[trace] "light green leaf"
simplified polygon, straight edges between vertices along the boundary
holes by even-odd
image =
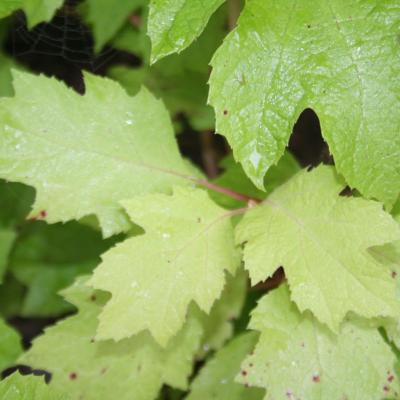
[[[0,398],[8,400],[70,400],[69,394],[61,394],[48,386],[45,382],[43,376],[35,376],[33,375],[23,376],[16,372],[0,382]]]
[[[215,300],[221,295],[225,282],[225,270],[233,274],[239,262],[237,249],[234,244],[233,230],[230,218],[230,213],[214,204],[204,190],[175,187],[173,196],[158,194],[135,198],[122,203],[133,221],[144,228],[146,234],[129,239],[118,245],[102,256],[103,261],[88,283],[96,288],[111,292],[112,298],[101,312],[97,338],[119,340],[148,329],[156,340],[163,346],[182,328],[190,301],[195,301],[203,311],[209,312]]]
[[[265,191],[258,190],[244,172],[242,166],[234,160],[233,155],[228,155],[220,164],[224,171],[214,182],[222,187],[231,189],[237,192],[245,194],[256,199],[263,199],[271,192],[299,171],[300,167],[296,160],[289,152],[285,152],[277,165],[270,168],[264,178]],[[210,191],[210,197],[220,205],[229,208],[234,208],[243,207],[245,203],[231,198],[218,192]]]
[[[341,320],[351,310],[365,317],[384,316],[398,316],[400,304],[395,295],[396,285],[391,275],[391,270],[374,259],[366,250],[370,247],[380,245],[400,239],[400,230],[398,225],[389,214],[385,213],[379,203],[359,198],[338,196],[344,186],[337,177],[332,167],[321,166],[309,172],[303,170],[271,194],[263,204],[252,209],[247,213],[237,227],[237,243],[246,243],[244,251],[245,268],[249,270],[253,285],[272,275],[279,266],[283,266],[291,289],[292,297],[301,311],[308,309],[312,311],[317,318],[334,330],[338,330]]]
[[[168,114],[161,102],[157,100],[144,88],[133,98],[128,97],[119,85],[107,79],[85,74],[86,95],[81,96],[54,79],[14,71],[16,97],[0,99],[0,132],[2,140],[0,146],[0,177],[33,185],[38,192],[31,216],[42,216],[50,223],[78,219],[94,213],[98,218],[105,236],[129,229],[130,224],[118,201],[140,194],[170,190],[172,184],[182,183],[180,176],[186,169],[178,150]]]
[[[152,49],[151,62],[153,63],[165,56],[176,52],[180,52],[191,44],[202,32],[211,16],[225,0],[208,0],[204,1],[190,0],[151,0],[148,27],[148,33],[152,42]]]
[[[0,4],[0,19],[8,16],[18,9],[22,9],[26,14],[28,22],[28,26],[30,29],[34,26],[41,22],[50,20],[53,16],[56,10],[63,4],[63,0],[2,0]]]
[[[40,221],[36,221],[25,226],[21,231],[10,261],[12,274],[27,287],[20,315],[27,317],[41,317],[57,316],[73,310],[71,306],[57,293],[62,289],[72,284],[76,276],[88,273],[100,262],[100,255],[116,242],[110,239],[103,241],[99,232],[73,221],[63,225],[59,224],[48,225]]]
[[[391,272],[392,278],[397,281],[398,295],[399,300],[400,298],[400,281],[399,283],[400,275],[400,241],[395,241],[397,242],[390,243],[380,246],[375,246],[368,249],[369,253],[379,262],[385,265]]]
[[[128,18],[131,13],[141,6],[146,4],[148,0],[88,0],[85,6],[85,19],[93,28],[93,32],[95,40],[95,47],[96,51],[100,51],[103,47],[121,28]]]
[[[259,188],[263,188],[263,178],[267,170],[279,160],[283,153],[295,122],[304,108],[312,108],[319,117],[323,136],[328,143],[338,171],[344,175],[349,185],[356,188],[366,197],[378,199],[392,206],[400,191],[400,170],[397,163],[400,158],[400,114],[392,111],[400,106],[399,97],[400,88],[398,55],[399,5],[398,0],[383,0],[378,3],[373,0],[294,1],[255,0],[247,2],[236,30],[232,32],[212,60],[213,69],[210,82],[210,102],[216,110],[217,131],[226,136],[233,149],[235,158],[241,162],[247,174]]]
[[[166,349],[162,348],[145,332],[117,343],[113,341],[94,342],[94,338],[97,324],[97,317],[107,297],[104,293],[92,291],[85,286],[85,280],[81,279],[64,292],[68,300],[77,305],[80,311],[77,315],[69,318],[46,330],[44,334],[35,339],[32,348],[20,358],[20,362],[38,368],[44,369],[52,374],[51,387],[70,394],[72,400],[108,400],[112,399],[125,400],[153,400],[164,383],[183,389],[187,388],[187,377],[191,374],[193,359],[201,340],[202,331],[200,322],[192,314],[179,334],[174,338]]]
[[[236,379],[242,383],[268,389],[264,400],[293,399],[322,400],[340,399],[357,400],[379,400],[392,394],[399,389],[393,371],[395,360],[394,355],[377,330],[369,327],[360,320],[345,321],[338,336],[334,335],[307,312],[302,315],[290,300],[288,286],[285,284],[262,298],[252,314],[250,328],[260,332],[260,338],[252,356],[248,356],[242,366],[242,372]]]
[[[233,322],[240,316],[246,297],[248,285],[248,274],[243,270],[239,270],[234,277],[227,273],[225,287],[220,298],[215,302],[208,315],[204,313],[201,314],[204,332],[203,339],[203,345],[202,350],[205,354],[210,350],[216,350],[223,346],[226,340],[232,337],[233,333]]]
[[[0,371],[2,371],[6,368],[9,367],[15,363],[18,357],[23,351],[20,337],[18,333],[14,329],[9,326],[0,318]]]
[[[185,399],[190,400],[262,400],[264,396],[264,390],[257,388],[249,388],[234,382],[235,376],[239,373],[241,364],[244,359],[253,349],[257,341],[258,335],[254,333],[247,333],[237,337],[222,349],[210,360],[205,365],[200,371],[192,383],[190,395]]]

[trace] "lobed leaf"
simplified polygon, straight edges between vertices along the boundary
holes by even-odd
[[[209,100],[216,110],[217,131],[227,137],[237,160],[241,162],[246,173],[259,188],[263,189],[263,178],[267,170],[279,160],[287,145],[294,124],[304,109],[311,108],[318,114],[323,135],[334,157],[336,166],[351,187],[357,188],[365,197],[379,199],[388,206],[392,206],[400,191],[400,170],[397,165],[400,155],[400,116],[392,110],[398,108],[400,88],[398,54],[399,44],[398,35],[400,24],[398,0],[385,0],[378,3],[372,0],[295,1],[252,0],[247,2],[236,29],[228,37],[213,58]]]
[[[175,187],[173,196],[158,194],[135,198],[123,202],[125,208],[131,218],[145,230],[144,235],[131,238],[113,248],[102,256],[103,262],[94,272],[89,284],[96,288],[110,292],[112,296],[100,315],[100,321],[96,338],[120,340],[147,329],[162,347],[179,331],[184,323],[187,310],[191,301],[196,302],[204,312],[209,312],[215,300],[221,295],[225,282],[225,270],[234,274],[239,262],[237,249],[234,244],[233,229],[230,219],[230,213],[214,204],[204,190]]]
[[[260,338],[253,354],[248,356],[242,366],[242,370],[236,379],[251,386],[264,387],[267,391],[265,400],[284,399],[331,400],[329,399],[376,400],[397,395],[399,387],[398,380],[394,373],[395,357],[377,330],[372,328],[359,319],[345,321],[337,337],[308,313],[301,314],[290,300],[288,285],[284,285],[263,297],[252,314],[250,328],[260,332]]]
[[[157,100],[144,88],[133,98],[129,97],[118,84],[107,79],[85,74],[86,93],[82,97],[56,80],[14,71],[16,97],[0,99],[0,177],[32,185],[36,188],[36,197],[31,216],[40,217],[51,223],[76,219],[93,214],[97,215],[105,237],[126,230],[131,225],[118,202],[139,194],[170,191],[171,185],[185,182],[181,176],[187,169],[179,153],[168,114],[161,102]]]
[[[117,343],[111,340],[98,342],[94,340],[97,324],[97,317],[108,296],[100,292],[94,292],[85,286],[85,279],[80,279],[70,288],[64,291],[64,295],[79,308],[79,314],[68,318],[54,326],[46,329],[45,333],[34,340],[32,347],[20,357],[20,362],[37,368],[44,369],[52,374],[50,387],[70,395],[71,400],[85,399],[90,400],[109,400],[110,398],[144,400],[153,400],[164,383],[183,389],[187,386],[187,379],[192,369],[193,358],[200,344],[202,332],[201,324],[194,315],[190,317],[182,330],[171,342],[166,349],[162,348],[145,332]]]
[[[400,304],[396,296],[396,283],[388,266],[381,264],[367,251],[370,247],[392,242],[400,238],[399,226],[389,214],[385,213],[379,203],[361,198],[338,196],[344,186],[335,173],[333,167],[321,166],[309,172],[303,170],[271,194],[263,204],[250,210],[244,217],[237,227],[237,243],[245,243],[244,254],[245,267],[249,272],[253,284],[264,280],[273,274],[279,266],[283,266],[291,291],[291,296],[301,311],[308,309],[321,321],[337,332],[344,316],[350,311],[366,317],[385,316],[399,317]]]

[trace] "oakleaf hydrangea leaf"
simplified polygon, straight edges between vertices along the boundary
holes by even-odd
[[[169,191],[172,184],[183,182],[178,173],[186,172],[186,168],[179,154],[170,120],[165,107],[144,88],[132,99],[118,84],[107,79],[85,74],[86,94],[81,96],[54,79],[14,71],[16,97],[0,99],[0,176],[9,180],[21,182],[34,186],[38,191],[31,215],[52,222],[65,221],[95,214],[99,220],[105,236],[128,229],[130,224],[118,201],[140,194],[159,191]]]
[[[283,266],[291,289],[292,298],[301,310],[310,309],[320,321],[325,323],[334,330],[338,330],[340,323],[347,312],[353,311],[364,317],[399,316],[399,302],[395,294],[396,284],[391,275],[391,270],[384,265],[377,262],[367,250],[370,247],[384,244],[400,238],[399,226],[389,214],[385,213],[379,203],[361,198],[351,198],[338,195],[344,187],[331,167],[321,166],[309,172],[303,170],[271,194],[263,204],[252,209],[247,213],[237,227],[237,242],[246,243],[244,251],[245,268],[249,270],[253,285],[270,277],[279,266]]]
[[[251,400],[262,400],[264,396],[264,391],[259,388],[251,388],[234,382],[235,376],[239,373],[242,361],[253,349],[259,336],[254,332],[251,333],[247,333],[237,337],[215,354],[213,358],[206,363],[194,380],[191,386],[191,392],[187,398],[187,400]]]
[[[393,370],[395,359],[394,355],[377,330],[364,325],[362,321],[345,321],[338,336],[333,334],[308,313],[302,315],[290,300],[288,286],[285,284],[261,299],[252,314],[250,328],[260,332],[260,338],[253,354],[247,357],[237,380],[252,386],[262,387],[268,390],[264,400],[285,399],[329,400],[334,399],[369,400],[378,400],[389,397],[398,391],[398,382]]]
[[[213,58],[209,100],[216,110],[217,131],[226,136],[233,149],[236,159],[241,162],[247,174],[259,188],[263,188],[263,178],[267,170],[279,160],[286,146],[294,124],[302,111],[311,107],[319,117],[323,136],[328,143],[338,171],[344,175],[349,185],[358,189],[366,197],[378,199],[389,205],[393,204],[400,191],[400,170],[397,163],[400,158],[400,116],[392,110],[400,108],[399,97],[400,87],[398,58],[399,48],[400,7],[397,0],[376,1],[372,0],[295,1],[254,0],[247,2],[236,29],[224,42]]]
[[[221,295],[225,282],[225,270],[233,274],[238,264],[238,253],[234,244],[233,229],[230,219],[231,213],[219,207],[212,202],[204,190],[176,187],[172,196],[161,194],[141,196],[122,202],[132,220],[146,230],[144,235],[131,238],[113,248],[102,256],[103,262],[94,272],[89,284],[112,294],[111,300],[105,306],[100,316],[97,338],[119,340],[144,330],[148,329],[156,340],[164,347],[183,325],[189,304],[193,299],[203,311],[209,312],[215,300]]]
[[[0,318],[0,370],[2,371],[6,368],[14,364],[18,357],[22,352],[22,347],[21,340],[19,335],[13,328],[9,326]]]
[[[6,17],[18,9],[22,9],[26,14],[28,21],[28,27],[31,28],[37,24],[41,22],[50,20],[53,16],[56,10],[62,6],[63,0],[2,0],[0,4],[0,18]]]
[[[30,375],[26,376],[20,375],[17,371],[4,380],[0,382],[0,396],[2,399],[13,400],[71,400],[70,396],[67,394],[61,394],[46,384],[43,376],[38,376]]]
[[[191,373],[194,356],[200,344],[202,329],[200,323],[192,313],[183,328],[166,349],[162,348],[145,332],[117,343],[113,341],[94,342],[94,338],[97,324],[97,318],[103,304],[108,296],[104,293],[91,291],[85,284],[85,279],[79,279],[73,286],[64,292],[68,300],[78,306],[79,313],[47,329],[43,335],[35,339],[32,347],[19,359],[22,363],[48,371],[53,375],[49,386],[71,395],[71,400],[109,400],[114,398],[121,400],[154,400],[163,383],[183,389],[187,388],[187,378]]]
[[[190,45],[202,32],[211,16],[225,0],[208,0],[204,1],[192,0],[151,0],[148,25],[148,33],[152,42],[152,54],[151,59],[152,63],[165,56],[172,53],[181,51]]]

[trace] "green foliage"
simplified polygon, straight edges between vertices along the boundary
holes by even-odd
[[[27,17],[29,29],[41,22],[50,20],[53,16],[56,10],[62,6],[63,0],[2,0],[0,4],[0,19],[8,16],[17,10],[22,9],[25,13]]]
[[[26,71],[41,68],[23,56],[14,58],[9,44],[14,32],[12,13],[20,9],[26,13],[29,27],[50,19],[61,5],[61,0],[0,0],[0,73],[0,370],[22,364],[51,375],[48,385],[42,377],[23,376],[16,372],[0,381],[0,398],[15,400],[183,400],[399,400],[400,367],[400,123],[399,50],[400,6],[396,0],[364,1],[248,0],[233,31],[242,1],[204,0],[85,0],[76,5],[65,3],[57,16],[66,19],[64,38],[70,40],[68,18],[84,21],[93,32],[93,51],[103,64],[97,72],[106,78],[84,72],[81,95],[56,79]],[[303,141],[297,119],[305,108],[312,108],[318,116],[325,144]],[[53,41],[41,26],[26,34]],[[231,153],[223,140],[207,133],[219,131],[233,148]],[[303,159],[310,159],[314,168],[302,168]],[[66,44],[60,59],[69,57]],[[198,167],[200,160],[209,177]]]
[[[235,377],[240,371],[241,364],[246,355],[250,353],[253,349],[258,337],[255,333],[247,333],[236,338],[226,346],[219,351],[202,369],[191,385],[191,392],[186,400],[201,400],[205,399],[214,400],[239,400],[243,399],[254,400],[262,400],[264,396],[263,390],[255,388],[249,388],[234,382]]]
[[[253,354],[248,356],[242,366],[242,372],[237,379],[250,385],[267,388],[266,400],[290,398],[301,398],[309,400],[343,398],[358,400],[376,399],[391,395],[398,391],[398,384],[393,371],[395,359],[390,349],[376,329],[368,327],[365,322],[356,318],[350,318],[342,325],[340,335],[335,335],[308,313],[301,314],[293,303],[291,303],[287,285],[282,285],[280,288],[262,298],[252,315],[250,328],[260,332],[260,338]]]
[[[227,156],[219,165],[224,171],[213,181],[220,186],[244,193],[253,198],[261,200],[266,198],[271,192],[291,177],[300,169],[299,165],[293,156],[287,151],[279,161],[277,165],[270,168],[264,178],[264,184],[265,190],[258,189],[247,176],[240,164],[235,161],[232,155]],[[236,200],[214,191],[210,191],[210,196],[219,204],[228,208],[237,208],[245,205],[243,201]]]
[[[241,162],[247,174],[259,188],[263,188],[263,178],[267,170],[279,160],[287,144],[294,123],[305,108],[312,108],[319,116],[322,132],[334,157],[337,170],[344,175],[348,184],[358,189],[367,197],[377,198],[392,206],[400,190],[400,175],[398,164],[400,143],[398,114],[389,112],[398,101],[399,90],[398,68],[393,67],[398,53],[399,6],[397,0],[382,0],[377,7],[373,0],[348,2],[344,0],[310,2],[306,0],[297,2],[292,0],[278,1],[255,0],[247,2],[236,31],[232,32],[213,58],[210,85],[210,102],[216,109],[217,130],[229,140],[236,159]]]
[[[0,53],[0,97],[9,96],[13,95],[13,90],[11,80],[12,79],[11,74],[12,61],[7,57]]]
[[[111,341],[95,341],[97,318],[108,296],[101,292],[94,292],[85,286],[85,280],[81,279],[64,292],[68,300],[79,308],[79,313],[46,330],[45,334],[35,340],[32,347],[20,358],[20,362],[50,371],[53,375],[50,386],[70,394],[72,399],[104,400],[113,398],[142,400],[155,398],[163,382],[185,390],[188,378],[192,369],[192,359],[199,346],[202,332],[201,324],[195,316],[189,317],[183,329],[165,349],[157,345],[146,331],[132,338],[117,342]]]
[[[151,195],[126,201],[123,204],[130,217],[145,230],[145,234],[129,239],[103,255],[103,262],[95,271],[89,283],[96,288],[108,291],[113,295],[100,315],[97,338],[119,340],[130,336],[147,328],[156,340],[163,346],[177,333],[184,323],[187,308],[193,299],[207,314],[223,290],[225,278],[224,270],[234,274],[239,261],[237,251],[234,244],[233,228],[229,218],[230,214],[212,202],[204,191],[197,189],[175,188],[173,196]]]
[[[109,80],[86,74],[86,96],[80,96],[56,80],[15,71],[15,97],[0,99],[0,117],[2,124],[0,129],[3,139],[0,145],[0,177],[29,184],[36,188],[36,197],[31,216],[42,218],[51,223],[76,219],[92,214],[97,215],[105,237],[129,229],[130,225],[118,201],[140,194],[158,191],[166,191],[182,180],[178,175],[187,171],[178,152],[169,118],[162,104],[158,101],[144,88],[133,98],[128,97],[119,85]],[[18,168],[10,169],[9,165],[18,161]]]
[[[4,380],[0,382],[0,394],[1,398],[9,400],[70,400],[69,394],[62,394],[45,384],[43,377],[27,376],[23,376],[16,372]]]
[[[22,347],[20,337],[16,331],[5,323],[4,321],[0,319],[0,369],[2,370],[13,365],[18,357],[22,352]]]
[[[148,32],[152,42],[152,63],[165,56],[175,52],[179,52],[184,49],[198,37],[205,27],[210,17],[225,0],[211,0],[201,1],[189,0],[150,0],[150,7]]]
[[[98,51],[102,49],[105,44],[114,36],[123,25],[130,15],[140,7],[148,2],[145,0],[126,0],[122,1],[116,0],[89,0],[85,3],[83,3],[83,14],[86,20],[93,28],[93,33],[95,41],[95,49]]]
[[[206,353],[210,350],[216,350],[223,346],[226,340],[232,337],[234,330],[234,322],[241,314],[246,297],[248,277],[246,271],[241,270],[234,276],[226,274],[226,283],[220,298],[216,300],[208,315],[205,313],[202,314],[202,322],[204,331],[202,352]]]
[[[155,94],[163,99],[172,116],[183,113],[187,116],[191,125],[197,130],[210,130],[214,128],[215,122],[213,109],[206,105],[208,92],[207,83],[210,71],[209,63],[213,54],[220,44],[226,33],[227,15],[226,7],[221,7],[213,16],[202,34],[195,43],[178,55],[172,55],[150,66],[150,41],[146,34],[147,15],[142,13],[139,27],[128,24],[115,39],[113,43],[118,49],[128,51],[143,57],[143,66],[134,69],[121,65],[115,66],[109,70],[109,75],[121,83],[131,95],[136,94],[144,83]]]
[[[272,275],[278,266],[283,265],[291,290],[291,297],[301,310],[311,310],[318,319],[337,331],[343,319],[350,310],[367,317],[382,316],[398,317],[400,312],[398,300],[395,295],[396,283],[391,274],[391,270],[378,262],[366,251],[369,247],[381,245],[400,239],[400,228],[390,215],[384,212],[380,204],[360,198],[350,198],[339,195],[344,186],[332,167],[322,166],[310,172],[302,171],[268,197],[264,204],[249,211],[237,227],[237,242],[242,243],[246,242],[244,253],[245,268],[249,270],[253,285]],[[303,207],[306,200],[308,207]]]
[[[41,221],[29,224],[21,230],[10,260],[10,270],[17,279],[28,288],[26,292],[20,313],[24,316],[56,316],[72,310],[71,305],[63,300],[58,294],[60,290],[72,284],[76,276],[90,273],[100,261],[100,254],[107,250],[114,240],[102,240],[100,233],[89,227],[74,222],[70,222],[64,225],[59,224],[49,225]]]

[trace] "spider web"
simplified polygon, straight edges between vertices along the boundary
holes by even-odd
[[[76,9],[77,1],[67,1],[63,7],[50,22],[39,24],[31,30],[27,30],[26,19],[22,12],[16,13],[14,21],[14,27],[12,31],[11,44],[12,48],[10,49],[14,57],[23,59],[28,57],[37,56],[46,56],[55,57],[75,66],[81,69],[86,69],[95,72],[111,61],[116,52],[110,48],[106,48],[97,55],[94,51],[94,44],[91,30],[82,20]]]

